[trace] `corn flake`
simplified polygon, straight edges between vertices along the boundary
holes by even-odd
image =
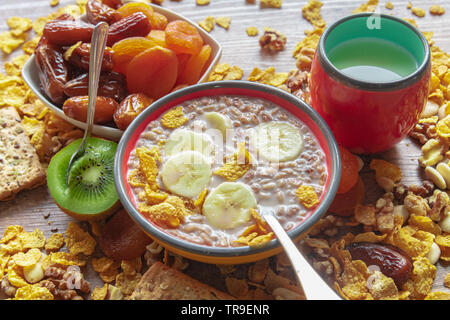
[[[247,27],[246,30],[247,35],[251,37],[257,36],[259,33],[258,29],[259,28],[251,26],[253,27]]]
[[[189,120],[185,117],[181,106],[179,106],[165,113],[161,118],[161,123],[164,127],[173,129],[178,127],[182,125],[188,121]]]
[[[23,269],[16,265],[13,265],[9,270],[8,269],[7,278],[11,285],[18,288],[23,287],[29,285],[27,281],[24,279],[22,270]]]
[[[125,296],[132,294],[135,288],[139,282],[142,276],[140,273],[136,273],[136,274],[132,276],[124,274],[125,273],[121,273],[117,275],[116,280],[115,286],[120,289],[120,290]]]
[[[5,54],[9,54],[17,48],[23,43],[24,43],[27,35],[23,34],[16,36],[11,32],[13,31],[5,31],[0,34],[0,48]]]
[[[19,234],[18,234],[17,238],[21,241],[23,248],[24,249],[29,249],[36,248],[40,249],[44,247],[45,243],[45,238],[44,234],[41,230],[37,229],[36,229],[32,232],[23,232]]]
[[[317,205],[319,203],[319,199],[317,194],[312,186],[311,186],[302,185],[297,188],[296,193],[297,197],[299,201],[305,208],[310,209]]]
[[[25,55],[20,55],[16,57],[9,62],[6,62],[4,65],[5,72],[10,76],[21,76],[21,71],[25,63],[26,63],[30,56],[23,54]]]
[[[422,299],[426,297],[431,291],[434,280],[436,273],[436,267],[430,263],[427,258],[422,257],[414,260],[413,263],[413,270],[411,274],[410,278],[405,284],[405,288],[411,292],[411,297],[417,299]]]
[[[326,23],[322,18],[320,11],[323,4],[323,3],[317,0],[309,0],[307,4],[302,8],[302,14],[304,18],[308,21],[316,28],[324,28],[326,24]]]
[[[260,5],[264,7],[277,8],[281,8],[282,6],[282,0],[260,0]]]
[[[209,191],[210,190],[206,188],[200,193],[198,197],[194,203],[195,206],[199,208],[202,208],[204,202]]]
[[[64,238],[63,234],[59,233],[54,233],[47,239],[44,247],[46,251],[50,252],[57,251],[63,247],[64,245]]]
[[[122,268],[124,274],[129,276],[133,276],[140,272],[142,268],[142,262],[141,257],[137,257],[137,258],[129,260],[122,260],[121,264],[121,268]]]
[[[370,163],[370,168],[374,170],[375,170],[376,178],[385,177],[390,179],[395,182],[397,182],[401,180],[402,176],[401,169],[397,166],[386,161],[381,159],[372,159]]]
[[[5,229],[3,237],[0,239],[0,243],[6,243],[16,237],[16,236],[24,231],[23,227],[19,225],[12,225],[14,226],[9,226]]]
[[[208,5],[210,2],[210,0],[196,0],[196,4],[199,5]]]
[[[369,0],[368,2],[363,4],[358,8],[354,10],[353,9],[353,14],[357,13],[366,12],[374,12],[378,4],[378,0]]]
[[[67,266],[73,265],[78,266],[83,266],[87,263],[86,262],[85,260],[79,258],[75,255],[67,252],[60,251],[58,252],[54,252],[49,255],[50,262]]]
[[[432,5],[429,10],[432,15],[443,15],[445,13],[445,9],[442,6],[438,5]]]
[[[201,27],[208,32],[212,31],[214,27],[215,22],[215,18],[212,16],[208,16],[203,20],[198,22],[199,26]]]
[[[216,24],[221,27],[228,30],[231,22],[231,18],[227,17],[217,17],[215,20]]]
[[[47,288],[34,285],[27,285],[17,289],[14,299],[15,300],[54,300],[54,296],[52,294]]]
[[[65,244],[71,254],[75,255],[82,254],[89,256],[94,252],[96,245],[96,240],[87,232],[82,229],[74,222],[69,222],[68,227],[65,234]]]
[[[424,9],[418,7],[414,7],[410,9],[412,10],[411,11],[415,16],[420,17],[424,17],[426,13]]]
[[[446,116],[446,117],[438,121],[438,122],[436,125],[436,131],[439,136],[443,138],[450,138],[450,116]]]
[[[398,300],[398,296],[399,292],[392,278],[386,276],[379,271],[374,271],[371,277],[372,281],[369,281],[368,287],[370,293],[374,299],[379,300]]]
[[[169,228],[178,228],[186,215],[189,213],[185,206],[183,200],[175,196],[169,196],[164,202],[155,205],[149,206],[146,204],[139,204],[139,211],[147,216],[156,223]]]
[[[7,23],[13,36],[20,36],[31,29],[32,27],[32,20],[28,18],[18,17],[10,17],[7,21]]]
[[[15,264],[21,267],[28,267],[36,264],[41,258],[41,251],[35,248],[28,250],[26,253],[20,252],[11,257],[14,260]]]
[[[95,287],[92,292],[91,295],[91,300],[105,300],[107,296],[108,292],[108,285],[106,282],[103,287]]]
[[[450,294],[449,292],[437,291],[433,291],[435,292],[431,292],[423,299],[426,300],[450,300]]]
[[[250,158],[250,154],[246,148],[245,143],[241,143],[238,148],[238,152],[228,159],[223,166],[216,170],[214,174],[221,176],[229,181],[234,181],[240,178],[245,175],[247,171],[251,168]]]

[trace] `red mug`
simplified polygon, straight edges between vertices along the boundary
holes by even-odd
[[[355,153],[369,154],[384,151],[391,148],[409,134],[416,125],[427,100],[431,70],[430,51],[427,41],[420,31],[406,21],[389,15],[379,14],[362,13],[349,16],[339,20],[325,30],[320,40],[312,63],[310,84],[311,104],[326,121],[330,127],[338,143]],[[410,53],[418,64],[412,72],[395,80],[383,81],[366,81],[371,72],[364,75],[364,80],[344,72],[336,66],[330,59],[329,54],[332,49],[346,41],[360,39],[390,41]],[[356,50],[352,53],[357,61],[359,54]]]

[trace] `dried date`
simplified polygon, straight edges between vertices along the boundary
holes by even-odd
[[[112,24],[109,29],[108,37],[107,42],[107,46],[111,46],[115,43],[123,39],[130,37],[145,36],[149,33],[151,29],[151,25],[148,18],[144,13],[140,12],[136,12]]]
[[[114,9],[117,9],[124,4],[122,2],[121,0],[101,0],[102,3]]]
[[[89,69],[90,54],[91,44],[89,43],[83,43],[76,47],[71,54],[69,58],[69,63],[81,69],[88,71]],[[112,71],[114,65],[112,57],[113,55],[113,50],[107,46],[104,51],[101,68],[101,71]]]
[[[93,24],[96,24],[100,22],[105,22],[111,24],[121,19],[122,17],[120,13],[114,9],[103,3],[99,1],[95,0],[89,0],[86,5],[86,15],[87,21]]]
[[[111,98],[119,103],[126,97],[127,93],[124,76],[120,74],[113,72],[105,72],[100,74],[99,80],[98,95]],[[83,96],[88,95],[88,86],[89,78],[88,73],[85,73],[67,82],[64,88],[64,92],[67,96],[71,97],[78,96]]]
[[[412,259],[404,252],[400,249],[394,246],[386,244],[379,244],[373,243],[361,242],[359,243],[352,243],[348,248],[353,260],[361,260],[366,263],[367,266],[374,265],[378,266],[383,274],[393,279],[399,289],[408,279],[413,267]]]
[[[53,20],[46,23],[43,31],[43,35],[48,41],[50,43],[57,45],[72,45],[80,41],[85,42],[90,42],[92,35],[94,26],[79,20]]]
[[[63,105],[63,110],[66,115],[74,119],[82,122],[86,122],[87,118],[88,104],[89,96],[75,96],[77,97],[72,97],[66,100]],[[113,115],[118,107],[118,103],[114,99],[106,97],[98,96],[96,100],[94,118],[94,123],[105,123],[109,122],[113,120]]]
[[[136,117],[140,113],[148,107],[154,100],[144,94],[140,93],[128,95],[124,100],[120,102],[119,107],[114,114],[114,121],[117,127],[122,130],[125,130]]]
[[[62,54],[56,47],[46,43],[42,43],[35,49],[35,59],[39,72],[40,83],[47,96],[56,104],[62,104],[66,98],[64,91],[64,85],[68,82],[70,71],[69,73],[69,68],[64,59]]]

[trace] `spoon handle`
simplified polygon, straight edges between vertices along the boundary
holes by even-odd
[[[93,126],[96,100],[98,88],[99,79],[101,71],[102,60],[108,34],[108,24],[104,22],[100,22],[95,26],[92,37],[91,47],[90,54],[89,77],[88,92],[89,98],[88,103],[87,126],[85,133],[85,138],[90,136]]]
[[[326,283],[311,266],[298,249],[275,217],[269,214],[265,214],[263,217],[269,225],[283,247],[293,267],[298,280],[303,289],[305,295],[308,300],[342,300]]]

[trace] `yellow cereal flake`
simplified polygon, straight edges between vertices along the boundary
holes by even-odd
[[[200,193],[198,197],[194,203],[194,205],[198,208],[202,208],[204,202],[206,197],[209,192],[209,189],[206,188]]]
[[[64,245],[64,237],[62,233],[54,233],[46,240],[45,247],[44,247],[47,252],[50,252],[57,251],[63,247]]]
[[[441,228],[428,217],[426,216],[422,216],[411,214],[408,220],[408,225],[418,228],[418,229],[435,235],[435,236],[439,235],[441,232]]]
[[[282,6],[282,0],[260,0],[260,5],[264,7],[277,8],[281,8]]]
[[[117,275],[115,285],[121,291],[123,295],[127,296],[132,294],[135,288],[139,282],[143,274],[137,273],[134,275],[130,276],[123,273],[121,273]]]
[[[223,79],[224,80],[238,80],[242,79],[243,74],[243,70],[240,67],[236,66],[232,66],[229,70],[225,75]]]
[[[404,289],[409,290],[413,299],[424,299],[431,291],[434,280],[436,273],[436,267],[430,263],[427,258],[422,257],[413,260],[413,270],[410,277],[404,286]]]
[[[430,249],[435,238],[435,236],[431,233],[420,230],[416,231],[415,233],[413,229],[407,227],[403,227],[398,230],[394,231],[392,238],[392,244],[398,247],[404,251],[413,258],[417,258],[426,256]]]
[[[199,5],[208,5],[210,2],[210,0],[196,0],[196,4]]]
[[[213,30],[215,22],[215,18],[212,16],[208,16],[203,20],[198,22],[199,26],[201,27],[208,32],[210,32]]]
[[[265,244],[274,238],[274,234],[270,230],[270,228],[266,221],[265,221],[255,209],[251,208],[250,211],[251,217],[254,223],[250,226],[245,229],[234,242],[238,244],[252,246],[260,246]]]
[[[83,254],[87,256],[91,255],[94,251],[96,246],[96,240],[87,232],[82,229],[77,223],[73,222],[69,222],[68,227],[65,234],[65,244],[68,249],[70,253],[74,255]]]
[[[246,30],[247,35],[251,37],[257,36],[259,33],[258,28],[256,27],[250,26],[252,27],[247,27]]]
[[[231,18],[222,16],[221,17],[217,17],[215,20],[216,24],[221,27],[228,30],[231,22]]]
[[[334,286],[340,289],[338,290],[346,299],[357,300],[373,299],[367,287],[367,279],[369,278],[370,274],[365,263],[360,260],[350,261],[345,260],[343,267],[343,270],[341,274],[337,279],[337,281]]]
[[[424,17],[426,13],[424,9],[417,7],[413,7],[412,6],[411,11],[415,16],[420,17]]]
[[[394,6],[392,2],[388,1],[387,1],[385,5],[385,8],[390,10],[394,9]]]
[[[28,282],[24,279],[23,274],[22,268],[17,265],[13,265],[8,271],[7,276],[7,278],[11,285],[18,288],[23,287],[28,285]]]
[[[158,191],[154,191],[152,187],[150,185],[146,185],[143,193],[140,193],[140,199],[141,199],[145,200],[147,204],[151,204],[151,205],[160,203],[167,199],[168,195],[167,193],[163,193]]]
[[[170,228],[178,228],[183,220],[184,222],[184,218],[188,213],[188,211],[184,204],[183,200],[175,196],[169,196],[165,201],[159,204],[154,205],[150,206],[146,204],[139,204],[138,208],[140,212],[156,223],[165,227]]]
[[[251,246],[260,246],[265,244],[271,240],[272,240],[274,236],[273,232],[270,232],[270,233],[263,235],[262,235],[255,237],[248,242],[248,245]]]
[[[93,300],[105,300],[107,296],[108,292],[108,285],[106,282],[103,287],[95,287],[92,292],[90,297],[92,301]]]
[[[249,81],[259,82],[264,84],[271,85],[276,87],[280,87],[287,81],[288,77],[288,73],[276,73],[274,67],[268,67],[268,68],[264,70],[258,69],[260,68],[255,67],[251,72],[248,78]]]
[[[86,263],[86,261],[80,258],[79,258],[75,255],[67,252],[59,251],[58,252],[54,252],[49,255],[50,262],[60,264],[66,266],[68,266],[73,265],[83,267]]]
[[[20,252],[12,256],[12,258],[15,264],[21,267],[27,267],[35,265],[41,258],[41,251],[38,249],[34,248],[29,250],[26,253]]]
[[[16,76],[20,77],[21,75],[21,71],[25,63],[26,63],[30,56],[23,54],[25,55],[20,55],[16,57],[10,61],[5,63],[4,66],[5,71],[7,75],[12,76]]]
[[[243,74],[243,70],[240,68],[236,66],[231,66],[226,63],[222,63],[218,64],[210,75],[208,81],[234,80],[239,80],[242,78]]]
[[[377,0],[369,0],[368,2],[363,4],[358,8],[354,10],[353,9],[353,14],[357,13],[366,12],[374,12],[377,6],[379,1]]]
[[[431,292],[423,299],[426,300],[446,300],[446,301],[450,300],[450,292],[436,291],[432,292]]]
[[[10,17],[7,21],[7,23],[13,36],[20,36],[31,29],[32,27],[32,20],[28,18],[20,17]]]
[[[299,201],[305,208],[310,209],[317,205],[319,203],[319,199],[317,194],[312,186],[302,185],[297,188],[296,193],[297,197]]]
[[[445,13],[445,9],[442,6],[438,5],[432,5],[429,10],[430,14],[435,15],[443,15]]]
[[[176,128],[186,123],[188,120],[184,115],[181,105],[177,107],[172,109],[164,114],[161,118],[161,123],[164,127],[172,129]]]
[[[0,34],[0,48],[5,54],[9,54],[17,48],[23,43],[24,43],[27,35],[26,34],[18,35],[20,36],[16,36],[11,32],[13,31],[5,31]]]
[[[157,164],[160,160],[156,153],[155,149],[149,149],[145,147],[141,147],[136,149],[136,153],[139,160],[139,169],[143,174],[145,178],[147,184],[153,186],[157,185],[156,179],[158,174],[158,168]]]
[[[320,11],[323,4],[323,3],[317,0],[309,0],[307,4],[302,8],[302,14],[304,18],[308,21],[316,28],[324,28],[326,24],[326,23],[322,18]]]
[[[227,159],[224,165],[212,173],[223,177],[229,181],[235,181],[245,175],[245,174],[251,167],[250,158],[250,154],[246,148],[245,142],[239,144],[237,153]]]
[[[401,169],[397,166],[391,163],[381,159],[372,159],[369,166],[373,170],[375,170],[376,178],[378,178],[383,177],[388,178],[395,182],[397,182],[401,180],[402,176]]]
[[[141,257],[137,257],[137,258],[129,260],[122,260],[121,263],[121,268],[124,274],[127,275],[134,276],[135,274],[140,272],[142,268],[142,262]]]
[[[6,243],[15,238],[16,236],[24,231],[23,227],[19,225],[13,225],[9,226],[5,229],[3,237],[0,239],[0,243]]]
[[[17,289],[14,299],[15,300],[54,300],[54,296],[52,294],[47,288],[35,285],[27,285]]]
[[[373,232],[367,232],[363,233],[357,234],[353,240],[353,242],[361,242],[378,243],[383,241],[387,236],[387,234],[378,235]]]
[[[435,243],[440,247],[441,253],[440,259],[447,262],[450,262],[450,234],[445,234],[447,235],[440,235],[436,236]]]
[[[438,122],[436,125],[436,131],[439,136],[443,138],[450,138],[450,115],[449,115],[444,118],[438,121]]]
[[[370,293],[372,297],[376,300],[398,300],[399,293],[393,279],[384,275],[384,274],[379,271],[374,271],[371,276],[368,287]]]
[[[60,5],[59,4],[59,0],[50,0],[50,6],[53,7]]]
[[[119,267],[119,263],[109,257],[103,256],[104,257],[96,258],[92,258],[91,263],[94,270],[98,273],[102,273],[107,271],[107,270],[120,268]]]
[[[300,42],[297,44],[293,52],[293,57],[297,58],[302,55],[303,55],[302,51],[306,49],[310,50],[314,52],[316,48],[322,34],[324,30],[323,28],[315,28],[315,29],[304,34],[307,36]]]
[[[24,232],[20,233],[17,237],[20,241],[22,243],[23,249],[31,249],[36,248],[40,249],[44,247],[45,243],[45,238],[44,234],[41,230],[37,229],[36,229],[32,232]]]
[[[39,36],[41,36],[46,23],[49,21],[49,18],[45,17],[39,17],[33,22],[32,27],[35,33]]]

